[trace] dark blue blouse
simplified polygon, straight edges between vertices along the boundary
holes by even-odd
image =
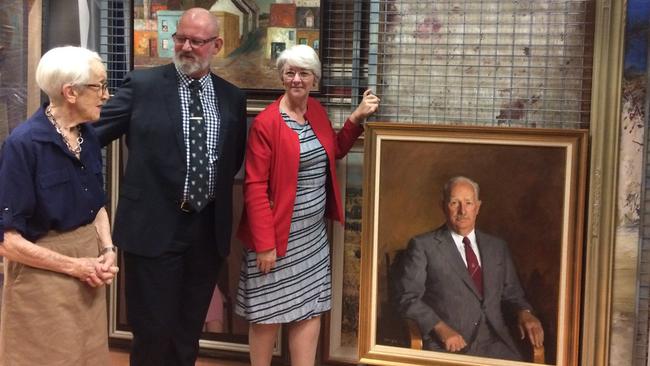
[[[33,242],[45,235],[50,230],[62,232],[71,230],[92,222],[107,200],[103,187],[102,162],[100,146],[94,130],[85,124],[80,125],[83,141],[79,161],[66,147],[61,136],[47,118],[44,112],[45,104],[35,114],[15,128],[4,142],[0,155],[0,240],[3,240],[5,230],[14,229],[21,233],[25,238]]]

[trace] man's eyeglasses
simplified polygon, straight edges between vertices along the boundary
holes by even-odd
[[[198,39],[190,38],[178,35],[175,32],[173,35],[172,33],[172,38],[175,44],[178,45],[184,45],[188,40],[189,42],[191,47],[194,48],[199,48],[210,42],[211,42],[218,38],[217,36],[206,39]]]
[[[305,80],[313,75],[313,73],[308,71],[302,71],[295,73],[297,72],[291,71],[287,71],[283,73],[284,78],[289,81],[294,79],[297,74],[300,80]]]
[[[102,94],[108,91],[108,85],[105,81],[104,83],[94,84],[83,84],[83,86],[95,89],[95,90],[100,91]]]

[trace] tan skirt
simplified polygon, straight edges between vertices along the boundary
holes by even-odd
[[[5,275],[0,320],[0,366],[31,366],[35,365],[62,366],[109,365],[107,338],[106,287],[93,288],[76,278],[62,274],[35,268],[11,261],[5,259],[4,268]],[[99,245],[95,227],[90,224],[70,232],[60,233],[51,231],[35,244],[71,257],[97,257],[99,250]]]

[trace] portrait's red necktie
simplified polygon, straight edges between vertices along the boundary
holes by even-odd
[[[483,296],[483,289],[482,270],[480,266],[477,258],[471,246],[470,239],[464,236],[462,241],[464,245],[465,253],[467,264],[468,272],[474,283],[481,297]]]

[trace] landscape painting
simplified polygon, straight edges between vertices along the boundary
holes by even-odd
[[[242,88],[268,94],[276,93],[283,88],[275,65],[278,55],[285,49],[297,44],[304,44],[313,47],[318,53],[320,42],[320,0],[233,0],[199,1],[161,0],[134,0],[133,44],[134,68],[144,68],[170,63],[174,53],[172,35],[176,30],[177,22],[184,10],[193,7],[202,7],[209,10],[218,18],[220,26],[220,35],[224,41],[223,48],[212,61],[212,69],[217,75]]]

